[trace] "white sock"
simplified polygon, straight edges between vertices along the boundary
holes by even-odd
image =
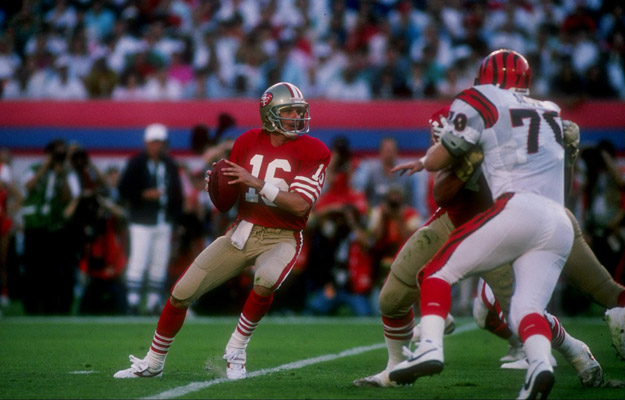
[[[409,346],[411,340],[399,340],[391,339],[385,336],[385,341],[388,352],[388,360],[386,368],[386,371],[389,371],[395,366],[406,359],[402,352],[402,348],[405,346]]]
[[[445,327],[445,319],[437,315],[426,315],[421,317],[420,323],[421,327],[421,342],[429,341],[435,345],[442,347],[443,345],[443,338]]]
[[[544,336],[539,334],[535,334],[527,338],[524,343],[524,346],[527,357],[530,364],[536,361],[544,361],[550,365],[551,344],[549,340]]]
[[[234,332],[233,332],[229,341],[228,342],[227,347],[239,349],[245,349],[247,346],[250,340],[250,336],[245,336],[243,335],[235,328]]]
[[[167,354],[172,343],[175,338],[168,338],[159,334],[156,331],[153,338],[152,344],[145,358],[148,361],[149,369],[153,371],[158,371],[163,369]]]

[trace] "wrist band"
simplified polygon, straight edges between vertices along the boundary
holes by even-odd
[[[424,157],[421,157],[418,161],[422,162],[424,165],[426,158],[426,156],[422,156]]]
[[[280,190],[278,187],[266,181],[263,187],[260,192],[260,194],[267,198],[269,201],[274,202]]]

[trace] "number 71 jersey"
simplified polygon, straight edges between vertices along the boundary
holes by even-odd
[[[539,101],[508,90],[501,89],[493,85],[477,85],[460,93],[454,100],[450,109],[450,119],[453,125],[454,134],[463,138],[469,143],[478,144],[482,147],[484,158],[481,168],[488,183],[494,199],[506,192],[530,192],[539,194],[564,204],[564,148],[562,142],[562,126],[559,107],[551,101]]]
[[[251,129],[241,135],[235,142],[229,159],[249,171],[252,175],[276,186],[282,191],[296,192],[304,198],[309,204],[314,205],[321,193],[325,177],[326,169],[330,161],[330,152],[326,145],[318,139],[307,135],[302,135],[277,147],[273,146],[270,141],[270,134],[260,129]],[[305,228],[308,216],[300,217],[281,209],[264,197],[255,189],[241,184],[238,210],[239,218],[265,227],[301,230]]]

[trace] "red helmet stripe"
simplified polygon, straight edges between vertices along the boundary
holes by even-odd
[[[501,85],[499,86],[502,87],[506,88],[509,86],[508,83],[508,71],[512,71],[512,68],[514,68],[514,62],[512,59],[512,65],[510,65],[511,61],[508,57],[508,52],[502,52],[498,54],[500,54],[502,59],[501,61],[503,73],[503,75],[501,79],[501,82],[497,82]]]
[[[290,93],[291,98],[303,99],[303,95],[299,88],[296,86],[287,82],[284,82],[284,84],[288,89]]]
[[[295,97],[294,91],[292,87],[289,83],[285,83],[285,85],[288,89],[290,93],[291,98]]]
[[[490,58],[492,60],[491,64],[493,64],[491,73],[490,82],[494,85],[500,84],[499,79],[499,66],[498,68],[499,61],[497,56],[499,55],[495,54],[494,56]]]

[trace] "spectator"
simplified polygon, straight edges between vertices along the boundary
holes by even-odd
[[[135,54],[146,50],[147,44],[146,42],[139,39],[129,32],[128,23],[127,19],[121,19],[116,21],[112,35],[108,40],[109,44],[110,52],[108,56],[108,65],[118,74],[122,74],[124,70],[129,67],[128,62]]]
[[[144,305],[148,313],[158,313],[163,305],[163,293],[166,283],[168,263],[170,258],[172,237],[174,226],[182,210],[182,188],[177,166],[174,160],[168,156],[166,150],[168,135],[166,126],[160,124],[151,124],[144,131],[145,150],[129,160],[121,176],[118,188],[121,197],[128,210],[130,241],[129,259],[126,274],[126,282],[128,293],[128,313],[135,315],[141,311],[144,276],[147,270],[147,298]]]
[[[28,95],[28,86],[30,79],[31,75],[31,71],[26,68],[17,69],[11,79],[5,79],[2,88],[2,98],[7,100],[14,99],[25,99]]]
[[[87,98],[87,91],[81,79],[75,75],[70,75],[69,70],[69,58],[62,56],[55,61],[56,72],[46,83],[45,89],[46,97],[48,98],[62,100],[83,100]]]
[[[328,315],[336,313],[341,313],[340,309],[343,304],[349,308],[349,314],[357,316],[365,316],[374,314],[369,298],[372,285],[372,264],[368,252],[369,242],[362,222],[364,215],[352,205],[346,201],[341,204],[327,204],[316,209],[316,226],[312,231],[307,268],[309,287],[309,295],[305,312],[315,315]]]
[[[13,76],[20,66],[21,60],[18,55],[14,52],[12,39],[6,34],[0,36],[0,80],[9,79]]]
[[[326,42],[318,43],[315,48],[315,52],[317,59],[317,65],[310,69],[311,75],[311,83],[313,92],[316,97],[324,97],[332,85],[332,82],[339,78],[348,61],[346,54],[341,50],[336,38],[332,36]]]
[[[128,101],[140,101],[146,99],[145,89],[140,77],[133,69],[128,69],[121,75],[120,80],[113,90],[111,97],[113,100]]]
[[[57,0],[55,6],[45,13],[44,20],[54,28],[59,31],[64,32],[67,34],[72,31],[78,22],[77,13],[73,5],[66,0]]]
[[[84,23],[88,38],[93,41],[101,41],[113,32],[115,21],[115,14],[108,7],[107,2],[103,0],[94,0],[84,15]]]
[[[187,85],[188,86],[193,78],[193,71],[189,63],[188,59],[189,55],[188,56],[187,52],[176,51],[172,54],[168,70],[168,79],[177,81],[184,89]]]
[[[145,85],[144,92],[146,100],[155,100],[168,101],[181,100],[183,96],[183,86],[177,80],[169,79],[168,76],[168,71],[165,67],[161,67],[153,74],[148,77]]]
[[[585,80],[585,93],[589,98],[596,99],[612,99],[616,97],[616,93],[614,89],[611,85],[603,65],[598,64],[590,66],[586,71]]]
[[[45,158],[43,163],[37,163],[31,166],[25,177],[25,186],[26,194],[22,209],[24,224],[24,281],[30,290],[24,292],[23,302],[25,311],[29,314],[66,314],[70,312],[74,298],[74,285],[79,247],[66,239],[70,237],[68,220],[66,212],[72,202],[80,193],[80,185],[77,175],[73,173],[68,163],[68,147],[64,140],[58,139],[48,143],[45,148]]]
[[[90,72],[87,76],[85,80],[86,87],[90,98],[95,99],[105,99],[110,98],[118,80],[117,74],[112,70],[108,66],[105,58],[103,57],[95,61]]]
[[[101,194],[92,193],[83,197],[73,217],[83,229],[84,234],[83,241],[84,246],[80,264],[80,271],[86,278],[85,288],[81,300],[78,312],[82,314],[125,314],[127,307],[126,292],[122,277],[127,259],[124,250],[124,227],[123,210],[109,199]]]
[[[415,199],[414,190],[414,180],[411,176],[392,173],[391,170],[398,162],[398,145],[396,139],[392,137],[385,137],[380,140],[378,150],[378,158],[361,164],[353,180],[353,183],[356,189],[363,191],[370,206],[375,207],[382,204],[389,190],[393,186],[397,186],[402,188],[404,198],[412,208],[417,208],[417,205],[410,203]]]
[[[370,100],[372,97],[371,89],[367,80],[358,73],[360,68],[355,60],[351,60],[351,62],[344,68],[339,77],[335,78],[329,85],[326,95],[327,98],[333,100],[348,100],[363,101]]]
[[[359,77],[375,89],[380,88],[376,98],[401,98],[407,95],[404,90],[386,91],[390,86],[376,84],[381,77],[388,84],[388,70],[378,77],[382,64],[397,65],[384,54],[391,47],[397,47],[401,58],[410,58],[414,64],[411,76],[404,71],[400,78],[409,75],[412,95],[417,98],[438,97],[438,85],[449,86],[444,72],[461,58],[477,61],[486,50],[486,44],[526,50],[540,56],[543,72],[535,85],[539,94],[551,93],[553,78],[564,62],[560,56],[569,56],[577,75],[584,76],[589,67],[607,59],[607,77],[619,95],[624,92],[622,52],[613,50],[624,33],[623,6],[614,2],[532,2],[531,7],[522,2],[489,4],[473,1],[432,2],[388,1],[374,3],[279,0],[264,1],[261,6],[252,0],[217,2],[213,1],[117,2],[96,1],[89,3],[62,0],[52,5],[27,2],[22,6],[7,7],[4,11],[15,54],[21,59],[17,69],[27,67],[26,56],[34,58],[36,70],[45,72],[54,57],[71,55],[74,59],[70,64],[70,75],[86,76],[91,61],[106,56],[111,69],[119,75],[131,64],[152,69],[168,65],[175,52],[188,53],[193,69],[206,71],[211,87],[207,95],[184,97],[195,98],[245,96],[265,83],[285,80],[297,83],[306,90],[310,82],[313,96],[326,97],[324,71],[315,70],[325,56],[311,50],[313,41],[335,41],[338,57],[358,58],[356,69]],[[251,33],[270,60],[259,69],[257,52],[246,52],[245,37]],[[292,49],[287,49],[289,62],[276,63],[279,41],[292,43]],[[363,92],[351,93],[342,88],[331,94],[332,98],[363,98]],[[199,74],[190,78],[195,85],[206,76]],[[143,53],[144,62],[132,61],[139,53]],[[31,98],[43,98],[35,92]]]
[[[59,57],[66,58],[70,76],[85,79],[91,70],[93,63],[92,55],[89,52],[87,45],[87,41],[84,35],[84,31],[78,31],[72,38],[70,42],[68,53]]]

